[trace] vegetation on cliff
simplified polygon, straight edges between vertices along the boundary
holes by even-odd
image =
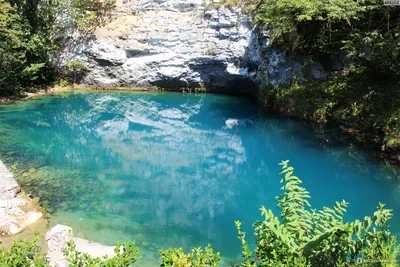
[[[320,122],[336,121],[346,128],[365,135],[367,140],[373,140],[385,151],[398,150],[400,146],[400,39],[400,6],[385,6],[382,0],[361,0],[355,1],[337,0],[333,1],[305,0],[292,1],[282,0],[257,1],[249,0],[244,2],[248,11],[252,13],[256,23],[272,27],[272,44],[277,48],[310,60],[322,62],[326,70],[332,74],[324,81],[313,82],[307,73],[306,60],[303,69],[303,75],[307,82],[300,83],[295,76],[289,88],[276,88],[267,93],[269,104],[288,114]],[[343,65],[343,70],[334,72],[333,65],[344,57],[348,60]]]
[[[90,35],[96,27],[104,24],[107,20],[114,5],[115,1],[83,0],[73,0],[69,3],[62,0],[0,0],[0,96],[17,95],[26,90],[43,87],[54,82],[58,75],[54,69],[54,60],[51,56],[52,52],[62,49],[69,43],[62,33],[65,28],[74,27],[79,30],[80,34],[85,36]],[[73,74],[70,78],[75,79],[77,75]]]
[[[302,182],[299,178],[293,175],[294,169],[288,165],[288,160],[281,163],[283,177],[281,181],[283,193],[277,197],[278,207],[281,212],[279,216],[275,215],[271,209],[261,208],[263,220],[255,223],[254,234],[256,238],[256,247],[253,252],[246,240],[246,234],[241,229],[241,221],[235,222],[242,245],[243,262],[233,265],[246,267],[255,266],[325,266],[356,266],[361,263],[365,266],[396,266],[400,247],[396,242],[396,238],[390,232],[388,228],[388,222],[392,216],[391,210],[385,208],[381,203],[372,216],[367,216],[361,221],[345,222],[343,218],[348,204],[345,200],[338,202],[331,208],[325,207],[321,210],[313,209],[309,203],[310,195],[306,189],[301,186]],[[117,244],[116,257],[112,259],[104,258],[93,258],[88,255],[76,251],[74,244],[69,244],[66,254],[72,266],[129,266],[139,259],[139,251],[132,242],[131,243]],[[209,244],[204,250],[197,248],[186,254],[182,249],[170,248],[166,250],[161,250],[161,266],[191,267],[218,266],[221,259],[219,253],[215,253]],[[47,260],[41,256],[36,245],[37,239],[30,242],[17,240],[8,252],[0,248],[0,266],[48,266]]]
[[[245,13],[249,14],[261,29],[270,28],[271,43],[277,50],[286,52],[303,62],[303,77],[292,77],[290,86],[266,87],[264,93],[266,104],[285,114],[321,123],[332,122],[338,123],[352,133],[356,133],[358,138],[379,145],[384,152],[399,151],[400,143],[400,7],[384,5],[384,0],[357,0],[353,1],[339,0],[330,1],[312,0],[222,0],[212,6],[240,5]],[[322,63],[324,68],[329,75],[321,81],[312,81],[309,67],[313,61]]]

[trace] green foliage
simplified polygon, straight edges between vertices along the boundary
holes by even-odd
[[[43,267],[48,266],[47,260],[40,254],[40,250],[37,245],[38,239],[37,233],[32,241],[16,240],[12,245],[8,251],[4,250],[0,242],[0,266],[26,267],[27,266]]]
[[[71,8],[75,11],[74,14],[75,15],[74,22],[77,28],[82,31],[89,32],[93,32],[96,28],[100,26],[104,26],[107,21],[111,18],[111,12],[115,7],[115,0],[107,0],[103,1],[97,0],[73,0],[71,3]]]
[[[11,91],[20,89],[18,78],[14,73],[21,73],[23,69],[23,65],[25,58],[25,53],[23,52],[24,46],[24,41],[26,38],[27,33],[24,29],[25,23],[14,7],[9,3],[4,0],[0,0],[0,69],[2,70],[0,73],[0,94],[7,94]]]
[[[271,33],[275,44],[287,50],[310,55],[324,54],[329,55],[334,55],[342,51],[346,51],[360,60],[360,64],[370,67],[372,63],[380,64],[373,69],[383,72],[399,71],[397,64],[399,57],[399,50],[398,46],[399,38],[398,34],[400,25],[400,7],[383,6],[383,0],[359,0],[355,1],[337,0],[330,1],[310,0],[298,0],[294,1],[284,0],[274,0],[264,1],[258,0],[255,18],[256,23],[271,25],[273,29]]]
[[[102,26],[111,18],[111,12],[115,6],[115,0],[75,0],[71,1],[57,0],[0,0],[0,96],[20,94],[24,91],[33,88],[39,88],[49,86],[55,81],[58,74],[54,72],[52,60],[49,55],[57,49],[63,49],[67,44],[64,39],[66,29],[72,25],[81,32],[81,36],[90,36],[97,27]],[[85,71],[81,64],[72,64],[71,79],[75,82]]]
[[[167,250],[160,250],[161,256],[162,256],[162,260],[161,267],[197,267],[214,266],[218,266],[218,262],[219,262],[221,258],[219,253],[214,253],[212,248],[209,244],[204,251],[200,248],[193,249],[190,254],[185,254],[182,248],[177,249],[175,248],[171,248]]]
[[[250,251],[249,246],[246,240],[246,233],[242,231],[241,230],[241,222],[239,221],[235,221],[235,225],[237,229],[238,233],[238,237],[241,241],[242,245],[242,254],[244,261],[242,265],[242,266],[247,267],[252,266],[254,265],[254,261],[251,260],[252,254],[253,254],[251,250]]]
[[[70,265],[75,266],[94,266],[105,267],[109,266],[122,267],[129,266],[135,262],[136,262],[139,257],[139,249],[134,246],[134,243],[130,242],[126,242],[123,244],[117,243],[116,245],[115,252],[116,256],[112,258],[109,258],[106,256],[99,258],[93,258],[88,254],[76,251],[76,247],[72,242],[68,243],[68,248],[65,252]]]
[[[80,60],[71,60],[67,62],[66,67],[68,72],[67,74],[73,84],[77,82],[78,78],[82,78],[82,76],[86,73],[88,69],[84,62]]]
[[[45,63],[40,63],[36,64],[32,64],[24,69],[22,73],[25,78],[34,81],[43,76],[40,75],[42,74],[45,66]]]
[[[281,211],[280,217],[275,216],[273,211],[262,207],[261,211],[265,220],[254,223],[257,247],[256,252],[259,266],[335,266],[339,263],[348,266],[360,258],[366,261],[376,259],[386,262],[396,262],[399,248],[388,229],[387,221],[392,217],[391,210],[385,209],[383,204],[379,204],[377,211],[371,216],[366,216],[363,221],[357,220],[347,224],[343,219],[348,203],[344,201],[335,203],[333,208],[325,207],[321,210],[312,209],[308,200],[310,196],[309,192],[301,186],[302,182],[299,178],[293,175],[294,169],[288,165],[288,160],[281,163],[283,177],[281,181],[284,193],[277,197],[278,206]],[[239,224],[239,234],[242,234]]]
[[[62,87],[66,87],[70,85],[71,85],[69,81],[67,80],[69,79],[60,79],[58,82],[58,84]]]
[[[323,81],[313,81],[302,84],[293,83],[290,87],[277,87],[268,91],[269,102],[282,112],[291,116],[323,123],[334,121],[338,122],[361,141],[373,141],[386,151],[390,151],[400,148],[400,98],[398,97],[400,93],[400,83],[377,80],[372,77],[366,72],[365,68],[357,68],[339,75],[335,76]]]
[[[67,62],[66,66],[68,70],[68,71],[73,72],[86,71],[87,69],[87,68],[83,61],[79,60],[71,60]]]
[[[139,249],[135,247],[133,243],[127,242],[123,244],[117,243],[115,251],[116,256],[112,258],[108,258],[107,256],[99,258],[94,258],[87,254],[76,251],[74,243],[69,243],[68,247],[65,251],[68,260],[71,266],[96,266],[100,267],[104,266],[123,267],[129,266],[133,263],[137,261],[139,253]],[[37,245],[38,239],[38,235],[37,233],[32,241],[16,240],[7,252],[0,244],[0,266],[24,267],[28,266],[41,267],[48,267],[50,262],[40,253],[40,249]]]

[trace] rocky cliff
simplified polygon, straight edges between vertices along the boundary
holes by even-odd
[[[302,68],[300,63],[283,53],[279,53],[269,45],[268,31],[255,30],[250,19],[242,15],[241,9],[231,7],[207,8],[211,1],[197,0],[118,0],[113,20],[106,26],[97,30],[92,41],[76,46],[72,54],[67,58],[82,59],[90,70],[82,82],[90,85],[133,86],[155,86],[163,88],[206,88],[213,91],[227,90],[231,93],[246,91],[254,91],[261,85],[275,85],[288,82],[293,73],[302,79]],[[321,66],[312,66],[318,75]]]

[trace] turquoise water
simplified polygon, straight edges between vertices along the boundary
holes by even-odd
[[[396,171],[352,145],[333,141],[327,137],[335,133],[314,131],[310,125],[263,113],[249,100],[219,95],[164,93],[86,93],[82,92],[43,97],[0,107],[0,157],[15,174],[18,180],[27,191],[40,198],[40,203],[49,210],[51,224],[61,223],[73,226],[76,235],[110,245],[119,240],[134,240],[142,249],[143,263],[158,258],[158,248],[181,247],[186,249],[210,244],[229,260],[240,258],[240,242],[237,238],[234,220],[241,220],[251,240],[252,223],[261,218],[259,209],[262,205],[272,208],[276,206],[275,198],[279,193],[279,161],[289,159],[312,196],[310,203],[316,207],[332,206],[335,201],[344,199],[350,203],[346,219],[362,218],[373,213],[379,201],[394,209],[395,216],[391,224],[393,232],[400,233],[400,187],[396,180]]]

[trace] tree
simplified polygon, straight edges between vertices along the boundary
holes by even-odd
[[[103,25],[111,19],[111,12],[115,6],[115,0],[74,0],[70,1],[58,0],[0,0],[0,69],[0,95],[20,94],[26,90],[50,86],[60,74],[55,72],[53,59],[49,56],[55,51],[64,49],[68,44],[64,39],[67,30],[77,30],[82,37],[89,38],[96,28]],[[65,66],[74,73],[73,82],[77,81],[78,76],[84,72],[84,68],[77,69],[78,65]]]

